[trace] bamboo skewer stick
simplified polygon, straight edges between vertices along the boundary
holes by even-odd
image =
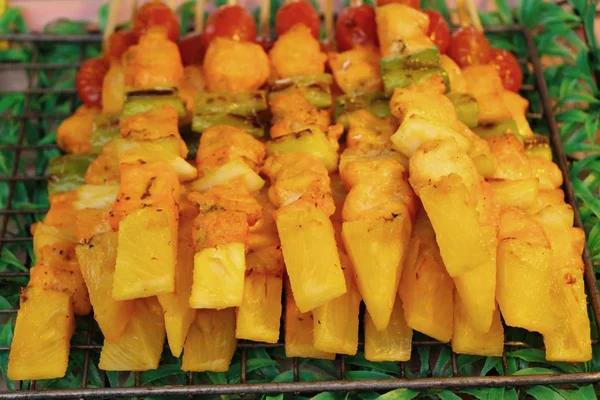
[[[133,0],[132,3],[132,18],[134,17],[137,11],[138,7],[138,0]]]
[[[174,11],[176,7],[175,2],[175,0],[166,0],[166,4],[168,5],[170,9]]]
[[[471,26],[471,23],[469,14],[468,9],[466,4],[466,0],[457,0],[457,9],[459,17],[459,22],[462,27],[467,27]]]
[[[106,47],[109,38],[115,30],[117,23],[117,19],[119,12],[121,4],[121,0],[111,0],[109,7],[109,11],[106,25],[103,38],[103,46]]]
[[[334,43],[334,36],[333,5],[333,0],[325,0],[324,13],[326,40],[326,42],[329,47],[333,47]]]
[[[477,8],[474,3],[473,0],[466,0],[468,13],[470,17],[471,21],[471,23],[476,30],[480,32],[483,32],[483,27],[477,11]]]
[[[237,4],[237,1],[235,0],[227,0],[227,5],[229,6],[233,6]]]
[[[271,0],[261,0],[259,21],[260,23],[260,38],[267,40],[270,36],[270,6]]]
[[[196,0],[195,5],[195,11],[194,32],[197,33],[201,33],[203,30],[204,14],[204,10],[205,4],[204,0]]]

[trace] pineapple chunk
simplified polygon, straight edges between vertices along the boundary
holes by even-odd
[[[39,222],[32,225],[33,245],[34,255],[37,263],[42,263],[44,249],[58,246],[63,247],[72,247],[76,239],[69,234],[53,226],[51,226],[43,222]]]
[[[77,243],[89,243],[92,238],[97,235],[108,232],[112,230],[108,216],[108,208],[103,208],[97,209],[90,208],[77,211],[76,223]]]
[[[158,161],[166,161],[172,168],[178,176],[180,181],[188,181],[197,178],[197,170],[183,158],[166,149],[162,146],[151,142],[134,141],[121,139],[121,143],[126,142],[120,150],[119,155],[119,160],[120,164],[125,164],[150,163]]]
[[[305,153],[313,155],[317,159],[323,162],[328,172],[333,172],[337,170],[339,157],[337,150],[324,133],[317,127],[308,127],[302,131],[283,136],[270,140],[267,144],[267,151],[269,155],[274,155],[288,153]]]
[[[402,302],[408,326],[414,329],[442,342],[449,342],[452,336],[454,283],[444,267],[433,229],[425,213],[421,211],[416,217],[406,261],[404,265],[398,292],[400,298]]]
[[[498,280],[496,293],[498,303],[506,324],[510,326],[521,327],[531,331],[546,333],[557,329],[558,322],[552,312],[551,284],[552,280],[551,252],[550,244],[542,227],[527,216],[523,211],[512,208],[502,213],[499,237],[497,273]]]
[[[409,215],[396,215],[394,219],[373,219],[343,222],[342,234],[345,247],[352,262],[356,276],[356,282],[373,322],[376,328],[381,331],[387,327],[394,305],[412,228]]]
[[[89,314],[92,308],[87,288],[81,272],[79,268],[71,269],[70,270],[57,268],[46,265],[36,265],[30,269],[30,280],[28,286],[33,287],[37,287],[49,290],[63,292],[69,295],[73,305],[73,310],[75,314],[81,316]]]
[[[425,186],[420,189],[419,196],[434,228],[436,235],[436,240],[439,246],[443,261],[450,276],[455,277],[486,263],[490,258],[490,253],[484,239],[484,234],[478,220],[478,214],[471,202],[467,188],[458,175],[450,174],[438,183]]]
[[[502,209],[513,207],[518,207],[523,209],[527,209],[533,207],[538,199],[539,185],[539,181],[535,178],[518,180],[508,181],[494,181],[490,182],[493,188],[495,194],[500,204]]]
[[[76,191],[77,195],[77,200],[72,204],[76,210],[88,209],[86,208],[95,209],[103,209],[112,206],[116,199],[119,187],[119,184],[110,184],[94,185],[86,184],[79,187]]]
[[[194,255],[194,266],[193,281],[189,304],[192,308],[213,308],[220,309],[239,306],[242,302],[245,272],[245,248],[243,243],[232,242],[218,245],[204,249]]]
[[[196,318],[191,326],[186,340],[181,370],[201,372],[204,371],[223,372],[227,372],[237,345],[237,340],[235,337],[235,308],[228,308],[221,310],[215,310],[209,309],[197,310]]]
[[[110,341],[115,341],[121,337],[134,310],[134,301],[115,301],[112,297],[112,290],[117,251],[117,240],[118,234],[114,232],[107,232],[95,236],[86,244],[77,245],[76,251],[82,274],[89,292],[90,300],[94,310],[94,316],[105,338]]]
[[[359,316],[359,308],[361,300],[360,294],[356,285],[351,263],[347,255],[340,252],[340,259],[346,280],[347,292],[323,306],[317,308],[312,311],[313,321],[313,325],[314,347],[318,350],[333,353],[356,355],[358,344]]]
[[[122,336],[117,340],[112,342],[105,339],[100,356],[99,368],[108,371],[144,371],[154,369],[158,367],[165,340],[165,329],[162,311],[156,297],[136,300],[134,312]]]
[[[283,257],[280,249],[274,245],[250,251],[246,257],[246,264],[247,268],[242,302],[237,311],[236,338],[269,343],[276,343],[279,338],[282,307],[281,301],[282,287],[282,277],[284,272]]]
[[[125,300],[148,297],[164,293],[170,293],[174,291],[174,278],[177,247],[177,220],[172,219],[169,211],[158,208],[143,208],[133,212],[125,217],[120,223],[118,235],[118,246],[112,294],[114,300]]]
[[[74,328],[74,317],[71,302],[67,294],[35,287],[31,287],[21,291],[20,308],[18,313],[10,353],[8,365],[8,378],[12,380],[43,379],[51,379],[64,377],[67,369],[69,356],[69,344]]]
[[[572,227],[573,211],[568,205],[564,204],[558,206],[547,206],[536,214],[532,218],[542,226],[550,242],[552,275],[551,286],[551,304],[550,309],[557,324],[556,328],[549,332],[544,334],[544,342],[546,349],[546,356],[548,360],[557,361],[581,362],[590,360],[592,356],[590,329],[590,321],[588,316],[583,272],[584,268],[581,254],[583,250],[584,234],[581,229]]]
[[[411,355],[413,330],[407,324],[400,299],[396,299],[388,325],[383,331],[377,330],[369,313],[365,313],[364,321],[365,339],[365,358],[370,361],[376,362],[389,361],[408,361]]]
[[[299,211],[279,213],[275,217],[287,270],[296,303],[301,313],[305,313],[325,304],[346,292],[346,287],[339,257],[332,224],[326,214],[316,207],[307,207]]]
[[[313,327],[314,325],[312,312],[301,313],[297,306],[288,281],[286,281],[286,286],[285,291],[286,295],[285,300],[286,304],[285,319],[285,351],[286,357],[298,357],[327,359],[331,360],[335,358],[335,353],[331,353],[319,350],[315,347],[314,342]]]
[[[459,296],[455,296],[454,301],[455,308],[454,311],[454,325],[452,341],[452,350],[457,353],[485,356],[501,356],[503,352],[504,340],[504,333],[499,311],[496,309],[493,314],[492,324],[488,332],[483,333],[474,328],[472,322],[469,318]]]
[[[196,312],[189,305],[189,299],[191,292],[191,286],[193,277],[194,259],[194,245],[192,237],[192,232],[194,219],[198,213],[197,208],[190,203],[185,203],[180,210],[180,217],[179,234],[177,252],[177,262],[175,268],[175,289],[173,293],[169,293],[161,294],[157,296],[159,302],[163,310],[165,322],[167,337],[170,349],[174,357],[179,357],[183,349],[186,337],[190,326],[195,318]]]
[[[235,158],[191,183],[190,188],[195,191],[203,192],[214,186],[218,185],[229,184],[233,182],[241,183],[247,189],[249,193],[254,193],[259,191],[264,185],[264,180],[241,158]]]
[[[249,250],[253,250],[265,247],[276,246],[280,245],[277,229],[273,215],[275,208],[268,198],[268,188],[263,188],[254,196],[262,209],[262,213],[261,217],[254,225],[249,228],[248,243]]]
[[[477,211],[483,240],[490,255],[488,260],[479,266],[461,275],[454,278],[457,295],[461,297],[466,312],[472,322],[473,328],[486,333],[492,324],[493,313],[496,306],[496,267],[498,240],[497,240],[499,221],[500,208],[494,197],[493,188],[486,182],[482,182],[482,194],[477,205]]]

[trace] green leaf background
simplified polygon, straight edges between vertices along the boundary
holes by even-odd
[[[539,0],[521,0],[515,9],[511,9],[506,0],[495,0],[497,11],[480,14],[485,25],[521,24],[533,31],[536,46],[542,58],[558,58],[561,62],[544,70],[565,150],[570,160],[570,172],[587,237],[589,251],[596,268],[600,262],[600,155],[598,141],[598,125],[600,117],[600,94],[593,75],[600,71],[600,53],[593,32],[595,1],[568,0],[571,10],[565,10],[553,3]],[[57,125],[80,104],[72,90],[76,69],[71,67],[57,70],[31,70],[29,80],[37,92],[26,99],[23,94],[15,93],[0,96],[0,115],[5,117],[0,126],[0,146],[16,144],[22,128],[25,145],[54,143]],[[501,358],[458,355],[455,365],[461,375],[522,375],[600,371],[600,348],[594,344],[594,359],[586,363],[561,363],[545,361],[539,335],[516,329],[506,329],[507,341],[525,343],[532,348],[507,347],[506,368]],[[387,392],[335,393],[327,392],[311,397],[291,395],[263,395],[262,399],[379,399],[383,400],[423,398],[440,399],[514,399],[528,397],[536,399],[597,399],[597,387],[590,385],[565,385],[560,387],[494,388],[471,389],[458,391],[415,391],[400,389]],[[82,45],[62,42],[57,44],[40,44],[38,53],[28,44],[12,43],[8,49],[0,51],[0,63],[25,62],[72,63],[101,54],[98,44]],[[246,382],[293,382],[293,370],[282,349],[249,349],[247,353]],[[11,209],[43,210],[22,217],[11,217],[9,236],[26,237],[31,224],[43,218],[43,211],[48,205],[45,182],[18,182],[16,186]],[[410,368],[405,368],[406,377],[452,376],[451,350],[447,345],[421,346],[414,350]],[[394,379],[402,377],[400,363],[371,363],[360,353],[346,359],[346,380]],[[181,362],[165,351],[159,369],[140,373],[138,377],[141,385],[187,384],[189,376],[180,370]],[[133,386],[137,380],[134,373],[100,372],[97,367],[99,351],[91,351],[86,386],[91,387]],[[5,244],[0,257],[0,272],[26,272],[33,258],[30,242]],[[56,380],[36,381],[36,389],[80,388],[86,353],[74,349],[66,378]],[[339,361],[301,360],[300,381],[316,381],[339,379]],[[60,153],[54,149],[43,149],[32,154],[24,153],[17,168],[18,174],[45,174],[49,160]],[[239,383],[242,357],[237,353],[227,373],[194,373],[191,382],[208,384]],[[26,275],[2,279],[0,287],[0,310],[17,306],[19,288],[27,283]],[[514,51],[521,59],[527,56],[526,42],[518,33],[489,34],[492,45]],[[0,33],[26,33],[28,29],[19,8],[9,8],[0,18]],[[89,25],[83,21],[60,20],[48,25],[43,32],[58,34],[85,34]],[[194,18],[193,2],[187,1],[176,10],[182,21],[182,34],[191,29]],[[88,327],[95,324],[92,318],[79,319],[72,343],[87,344]],[[13,318],[3,318],[0,324],[0,346],[10,346],[13,332]],[[14,151],[2,149],[0,153],[0,175],[10,176],[14,162]],[[422,0],[423,7],[438,10],[449,20],[451,13],[443,0]],[[4,181],[0,183],[0,210],[7,205],[8,183]],[[541,112],[539,99],[535,92],[526,92],[533,112]],[[539,133],[549,133],[545,120],[532,121],[532,128]],[[6,377],[8,352],[0,350],[0,372]],[[25,113],[38,113],[46,117],[17,120],[8,118]],[[271,0],[271,25],[282,0]],[[103,5],[99,11],[100,26],[104,28],[108,8]],[[101,344],[103,339],[96,328],[91,343]],[[5,379],[8,390],[18,389],[18,383]],[[525,84],[534,84],[534,78],[525,70]],[[43,89],[60,89],[60,94],[44,93]],[[28,78],[24,73],[14,78],[27,82]],[[21,382],[21,389],[29,389],[29,382]],[[578,31],[587,34],[587,42]],[[593,326],[594,339],[599,334]]]

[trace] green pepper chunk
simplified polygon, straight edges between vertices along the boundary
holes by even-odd
[[[552,161],[552,151],[549,144],[549,138],[543,135],[535,134],[532,136],[528,136],[523,138],[525,150],[525,154],[526,154],[530,157],[537,157],[545,159],[545,160]]]
[[[299,89],[311,104],[318,109],[329,108],[332,104],[331,86],[333,83],[333,76],[330,74],[325,73],[321,74],[307,75],[275,80],[269,84],[271,93],[281,92],[295,88]]]
[[[120,120],[119,116],[102,114],[100,114],[94,117],[91,140],[91,146],[93,154],[98,154],[106,144],[116,138],[120,137],[120,130],[119,126]]]
[[[375,92],[341,96],[336,99],[336,105],[334,111],[334,117],[336,122],[342,124],[346,130],[348,127],[347,115],[355,110],[365,109],[377,117],[382,119],[387,117],[391,114],[389,106],[389,100],[382,91]]]
[[[438,50],[436,47],[410,54],[385,58],[380,60],[380,66],[385,95],[389,97],[393,94],[393,89],[401,87],[406,87],[421,83],[436,75],[441,76],[446,87],[446,91],[450,91],[450,85],[448,75],[444,69],[440,67]]]
[[[85,184],[85,174],[90,164],[96,157],[88,155],[65,155],[53,158],[49,163],[48,170],[48,191],[49,195],[66,192],[77,189],[81,185]]]
[[[230,114],[217,113],[215,114],[195,114],[192,121],[192,129],[196,132],[203,132],[210,127],[214,125],[227,125],[243,129],[254,136],[259,138],[265,136],[266,128],[266,124],[262,122],[264,118],[256,117],[247,117]]]
[[[230,114],[238,116],[249,117],[255,116],[264,111],[268,108],[267,100],[265,91],[260,90],[246,93],[199,93],[196,100],[195,115],[214,114]]]
[[[491,137],[498,136],[502,136],[506,134],[512,134],[516,136],[520,141],[524,141],[522,137],[519,133],[516,123],[513,119],[508,119],[490,123],[480,124],[472,129],[479,136],[484,139]]]
[[[471,95],[467,93],[449,93],[447,96],[454,105],[455,107],[458,119],[470,128],[476,127],[478,123],[479,110],[477,100]]]
[[[178,96],[172,95],[137,95],[133,96],[129,96],[124,105],[122,116],[127,117],[150,111],[157,107],[168,105],[176,109],[179,117],[182,118],[186,116],[186,110],[183,101]]]

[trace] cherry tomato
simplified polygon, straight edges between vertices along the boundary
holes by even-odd
[[[490,61],[491,55],[491,49],[488,41],[483,33],[478,31],[473,27],[462,27],[453,34],[448,54],[461,68],[471,65],[478,64],[486,64]]]
[[[382,6],[393,3],[404,4],[416,9],[420,9],[420,0],[378,0],[377,3],[378,6]]]
[[[429,17],[429,28],[427,33],[429,37],[438,48],[441,54],[445,54],[447,52],[450,45],[450,32],[449,27],[442,15],[434,11],[428,10],[423,10]]]
[[[495,66],[502,80],[504,88],[517,93],[522,87],[523,76],[521,68],[515,56],[507,50],[497,49],[491,49],[491,58],[490,63]]]
[[[133,19],[133,30],[140,36],[145,33],[148,28],[152,26],[164,26],[167,30],[168,38],[172,41],[177,41],[180,29],[178,19],[170,8],[165,4],[158,0],[154,0],[143,5],[136,13]]]
[[[302,23],[311,29],[311,33],[315,38],[319,38],[321,22],[319,14],[317,12],[307,0],[293,0],[285,3],[277,12],[275,22],[275,30],[277,35],[280,36],[296,24]]]
[[[336,38],[339,49],[343,51],[350,49],[355,45],[370,44],[377,45],[377,32],[374,9],[368,5],[364,4],[352,5],[341,11],[336,23]]]
[[[120,59],[123,54],[129,47],[138,43],[139,37],[133,30],[127,29],[126,30],[122,30],[112,33],[108,40],[107,47],[107,57],[113,58]]]
[[[210,15],[204,28],[203,37],[204,49],[208,47],[213,38],[218,37],[225,37],[243,41],[255,41],[256,37],[256,24],[254,19],[251,14],[246,11],[245,8],[239,5],[227,5],[219,8]]]
[[[204,56],[205,49],[203,43],[203,37],[201,33],[190,33],[183,38],[178,44],[182,60],[183,65],[185,66],[197,64],[201,64]]]
[[[93,107],[100,107],[102,103],[102,88],[104,78],[109,68],[109,64],[105,58],[94,58],[84,62],[77,73],[76,78],[76,87],[78,95],[84,104]]]

